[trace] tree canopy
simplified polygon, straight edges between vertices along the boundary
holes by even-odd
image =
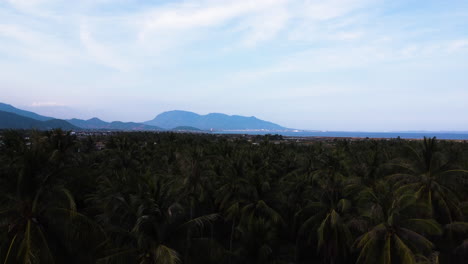
[[[378,140],[367,139],[357,140],[342,139],[299,142],[272,135],[247,137],[223,135],[145,132],[79,135],[60,130],[45,131],[0,131],[0,259],[1,263],[208,263],[385,263],[466,263],[468,254],[468,142],[440,141],[433,138],[410,141],[400,139]]]

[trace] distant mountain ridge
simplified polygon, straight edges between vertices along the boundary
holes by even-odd
[[[143,131],[141,130],[150,131],[154,131],[163,130],[159,127],[153,126],[140,123],[130,122],[119,122],[121,121],[107,122],[103,121],[97,118],[93,118],[88,120],[74,119],[66,120],[76,126],[85,129],[94,129],[98,130],[103,129],[115,130],[134,131]]]
[[[205,115],[201,115],[187,111],[175,110],[162,113],[157,116],[152,120],[144,122],[144,124],[161,127],[167,129],[172,129],[176,127],[185,126],[193,127],[204,130],[263,130],[285,130],[286,128],[274,123],[258,119],[254,116],[250,117],[235,115],[229,115],[218,113],[212,113]]]
[[[75,130],[79,129],[79,128],[63,120],[56,119],[52,119],[44,121],[42,121],[12,113],[13,112],[0,111],[0,129],[32,129],[47,130],[59,128],[66,130]]]
[[[97,130],[143,131],[157,131],[166,130],[183,131],[214,130],[218,131],[241,130],[272,130],[270,131],[288,130],[286,128],[268,121],[261,120],[255,117],[248,117],[236,115],[229,115],[218,113],[212,113],[205,115],[200,115],[192,112],[176,110],[162,113],[158,115],[152,120],[142,123],[113,121],[115,122],[106,122],[98,118],[92,118],[88,120],[77,119],[75,118],[66,120],[56,119],[52,117],[43,116],[36,113],[16,108],[8,104],[0,103],[0,112],[2,112],[0,123],[0,129],[27,129],[31,128],[44,129],[60,128],[74,130],[86,129]]]
[[[55,118],[44,116],[37,114],[33,112],[28,111],[16,108],[11,105],[3,103],[0,103],[0,111],[8,112],[16,114],[20,116],[26,117],[41,121],[45,121],[55,119]]]
[[[194,127],[186,126],[179,126],[172,129],[174,131],[201,131],[203,130]]]

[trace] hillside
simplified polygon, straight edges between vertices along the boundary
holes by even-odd
[[[248,117],[236,115],[229,115],[218,113],[212,113],[205,115],[200,115],[192,112],[176,110],[162,113],[157,116],[152,120],[143,123],[160,127],[167,129],[171,129],[177,127],[186,126],[193,127],[204,130],[208,130],[212,129],[217,130],[255,130],[259,129],[272,130],[285,130],[286,128],[271,122],[261,120],[254,117]]]
[[[171,130],[176,131],[203,131],[199,129],[194,127],[188,126],[179,126],[174,128]]]
[[[53,119],[45,121],[41,121],[26,117],[16,114],[10,112],[0,111],[0,129],[33,129],[46,130],[60,128],[66,130],[75,130],[79,128],[63,120]]]
[[[130,122],[122,122],[118,121],[110,122],[106,122],[97,118],[93,118],[88,120],[75,119],[67,120],[67,121],[74,125],[84,129],[105,129],[114,130],[137,131],[150,131],[161,130],[161,128],[140,123]]]
[[[71,127],[86,129],[97,129],[131,131],[143,131],[176,130],[216,130],[220,131],[233,130],[267,130],[271,131],[286,130],[286,128],[268,121],[261,120],[253,116],[249,117],[234,115],[228,115],[220,113],[212,113],[205,115],[200,115],[192,112],[176,110],[162,113],[158,115],[152,120],[143,123],[114,121],[115,122],[106,122],[98,118],[93,118],[86,120],[73,118],[65,121],[69,123],[63,123],[63,120],[55,121],[56,119],[16,108],[8,104],[0,103],[0,111],[6,112],[17,115],[17,117],[12,116],[4,117],[9,120],[1,125],[6,128],[25,128],[35,126],[43,128],[44,124],[18,118],[19,117],[28,118],[37,121],[54,121],[47,124],[52,127],[56,126]]]
[[[23,110],[16,108],[11,105],[3,103],[0,103],[0,111],[2,111],[16,114],[20,116],[26,117],[41,121],[45,121],[54,119],[55,118],[43,116],[29,111]]]

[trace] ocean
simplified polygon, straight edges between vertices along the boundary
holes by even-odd
[[[301,131],[297,132],[289,131],[273,131],[223,131],[221,132],[212,132],[218,134],[245,134],[254,135],[277,134],[285,136],[296,137],[347,137],[370,138],[395,138],[399,137],[405,139],[421,139],[425,137],[436,137],[437,139],[460,140],[468,140],[468,133],[432,132],[351,132],[329,131],[323,131],[311,132]]]

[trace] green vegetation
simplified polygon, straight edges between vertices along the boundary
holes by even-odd
[[[305,144],[288,141],[279,136],[234,137],[216,135],[163,133],[118,133],[111,135],[79,136],[57,130],[44,132],[2,131],[0,140],[0,263],[291,263],[466,263],[468,256],[468,143],[427,139],[423,141],[385,140],[338,140],[309,142]]]

